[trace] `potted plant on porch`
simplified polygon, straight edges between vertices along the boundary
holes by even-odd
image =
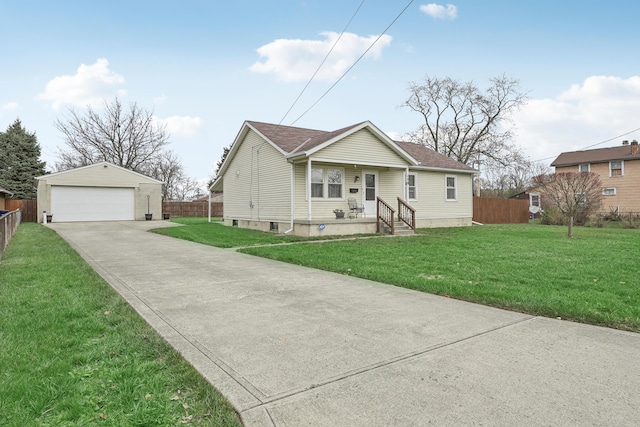
[[[341,209],[334,209],[333,211],[336,217],[336,219],[344,219],[344,211]]]

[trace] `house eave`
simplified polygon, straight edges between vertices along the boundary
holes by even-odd
[[[354,127],[343,133],[308,150],[298,152],[294,150],[294,151],[285,156],[285,158],[295,161],[301,159],[305,159],[310,157],[314,154],[336,142],[363,129],[367,128],[385,143],[393,151],[409,164],[414,166],[420,164],[412,156],[400,147],[384,133],[369,121],[365,121],[359,125]]]
[[[49,178],[70,173],[74,173],[80,170],[92,168],[95,168],[99,166],[108,167],[112,167],[152,181],[156,183],[162,184],[162,181],[156,179],[138,172],[105,161],[94,163],[94,164],[83,166],[75,168],[35,177],[36,180],[45,179],[49,179]]]
[[[410,170],[430,171],[435,172],[458,173],[475,175],[480,174],[480,171],[475,169],[471,170],[458,169],[452,168],[431,167],[423,166],[416,166],[414,167],[410,167]]]

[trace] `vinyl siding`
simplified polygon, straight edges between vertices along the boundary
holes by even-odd
[[[49,185],[85,186],[90,187],[137,187],[141,182],[152,183],[157,183],[153,180],[138,174],[110,166],[97,165],[97,166],[86,167],[69,171],[64,173],[54,174],[41,178]]]
[[[406,166],[407,162],[367,129],[362,129],[347,137],[330,145],[314,154],[313,157],[325,159],[330,159],[334,161],[347,163],[357,161],[365,161],[372,164],[396,165],[400,167]]]
[[[601,208],[601,212],[606,213],[617,208],[623,213],[634,212],[640,212],[640,160],[628,160],[624,162],[623,170],[624,176],[609,177],[609,162],[597,163],[593,163],[589,166],[591,172],[599,174],[603,188],[616,188],[616,195],[603,195]],[[578,172],[578,165],[556,168],[556,173],[567,172]]]
[[[421,220],[467,218],[471,218],[473,214],[472,175],[467,174],[455,174],[442,172],[418,171],[416,176],[417,184],[417,194],[418,200],[409,202],[416,210],[417,218]],[[446,186],[445,182],[446,176],[456,176],[457,201],[446,201]]]
[[[38,180],[38,202],[39,210],[55,214],[51,209],[51,186],[97,187],[109,187],[134,188],[134,215],[136,220],[144,220],[144,216],[147,210],[152,213],[154,219],[162,219],[161,183],[155,180],[133,172],[108,165],[99,164],[94,166],[90,166],[44,176]]]
[[[290,166],[281,153],[257,135],[254,131],[250,130],[240,144],[227,169],[223,178],[224,206],[224,215],[226,219],[237,219],[259,221],[290,221]]]

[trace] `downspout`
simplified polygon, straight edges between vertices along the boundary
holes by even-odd
[[[211,188],[209,188],[209,196],[208,213],[208,221],[210,224],[211,220]]]
[[[409,167],[407,166],[405,170],[405,178],[404,183],[405,181],[404,190],[404,200],[407,201],[409,200],[408,193],[408,181],[409,171]]]
[[[310,220],[312,219],[312,215],[311,211],[312,207],[311,198],[311,170],[312,164],[310,156],[308,159],[307,168],[307,181],[306,185],[308,210],[307,219]]]
[[[285,235],[290,233],[294,228],[295,203],[295,170],[293,162],[290,162],[291,169],[290,184],[290,201],[291,205],[290,214],[290,228],[284,232]]]

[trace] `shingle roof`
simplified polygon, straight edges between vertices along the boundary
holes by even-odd
[[[400,141],[395,141],[399,146],[419,162],[420,166],[428,167],[474,171],[474,168],[464,164],[424,146],[416,143]]]
[[[295,127],[272,124],[252,121],[247,121],[248,124],[252,126],[263,135],[287,153],[293,152],[308,140],[321,137],[329,132],[325,131]]]
[[[366,122],[362,122],[333,131],[326,131],[287,126],[251,121],[246,122],[288,154],[309,150],[340,135],[345,133],[354,128],[360,126]],[[394,141],[398,146],[417,161],[419,162],[419,166],[428,167],[469,171],[474,171],[473,168],[421,145],[407,142]]]
[[[561,153],[551,164],[551,166],[560,167],[580,164],[585,163],[596,163],[607,162],[613,160],[640,160],[640,151],[636,154],[632,154],[632,146],[628,145],[622,145],[620,146],[589,150],[566,152]]]

